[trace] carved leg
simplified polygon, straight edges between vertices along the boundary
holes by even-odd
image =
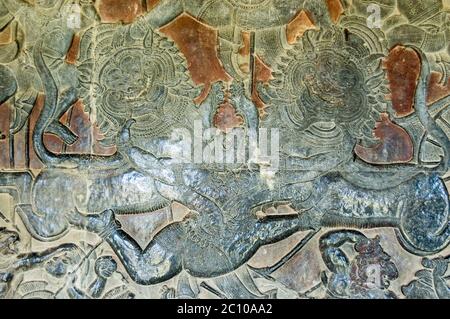
[[[76,211],[69,214],[69,222],[75,226],[96,233],[106,240],[121,260],[131,278],[139,284],[147,285],[159,283],[171,278],[184,269],[194,276],[201,277],[213,277],[229,273],[244,264],[257,250],[261,246],[284,238],[300,230],[310,229],[314,226],[309,217],[305,219],[300,216],[292,216],[288,218],[260,221],[254,215],[243,221],[239,229],[240,235],[221,228],[229,225],[221,225],[219,231],[213,240],[200,231],[191,233],[189,229],[198,229],[187,226],[190,221],[185,221],[169,225],[160,231],[143,251],[136,242],[117,225],[112,211],[108,210],[98,215],[84,215]]]
[[[70,223],[75,226],[96,233],[106,241],[116,253],[132,279],[137,283],[143,285],[147,285],[156,284],[167,280],[177,275],[182,269],[183,246],[186,240],[184,230],[180,227],[179,223],[169,225],[158,234],[155,237],[144,250],[126,233],[120,229],[115,220],[112,210],[108,210],[98,215],[84,215],[76,211],[71,213],[69,216]]]
[[[43,213],[44,214],[39,214],[33,211],[32,205],[17,205],[15,211],[21,218],[27,229],[33,237],[41,241],[50,241],[55,240],[62,237],[67,233],[69,224],[65,218],[64,214],[60,214],[56,215]]]

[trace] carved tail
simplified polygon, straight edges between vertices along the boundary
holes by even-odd
[[[441,164],[437,167],[431,169],[434,174],[426,180],[423,180],[415,186],[418,192],[423,188],[423,190],[416,200],[417,204],[415,208],[404,211],[401,217],[401,226],[395,231],[400,242],[405,249],[416,254],[423,255],[428,255],[436,253],[447,247],[450,241],[449,199],[449,195],[443,182],[437,175],[444,176],[448,170],[450,162],[450,141],[447,135],[437,124],[433,117],[430,115],[426,101],[430,72],[430,68],[426,57],[421,50],[415,47],[411,46],[421,58],[421,71],[416,93],[415,98],[415,110],[419,120],[429,134],[433,136],[438,142],[443,150],[444,154]]]
[[[435,172],[439,172],[441,176],[447,173],[450,163],[450,141],[448,137],[441,127],[439,127],[429,112],[426,101],[427,99],[427,91],[430,74],[430,69],[429,64],[425,55],[421,50],[413,46],[411,46],[421,58],[421,71],[415,97],[415,110],[419,120],[429,134],[436,138],[443,149],[444,155],[443,161],[439,167],[434,169]]]
[[[417,87],[415,98],[415,113],[419,121],[423,126],[428,134],[432,135],[440,145],[444,153],[444,155],[439,165],[431,168],[422,166],[398,164],[387,167],[378,167],[360,163],[359,161],[350,161],[346,163],[344,168],[341,172],[344,179],[357,186],[369,189],[386,189],[397,186],[412,179],[419,174],[426,173],[433,173],[443,177],[447,173],[450,166],[450,140],[446,134],[429,112],[429,108],[426,103],[428,86],[430,73],[430,68],[425,54],[419,49],[413,46],[408,46],[418,53],[421,60],[421,72]]]
[[[118,153],[112,156],[71,155],[55,155],[46,148],[44,144],[44,134],[52,122],[58,121],[58,113],[63,105],[68,105],[76,99],[76,88],[70,88],[63,92],[60,98],[57,86],[53,77],[42,56],[42,41],[38,41],[33,50],[35,66],[40,76],[45,95],[45,102],[41,113],[37,121],[35,129],[33,133],[33,141],[36,154],[45,165],[53,167],[73,168],[80,167],[88,167],[96,169],[119,167],[123,164],[123,157]]]
[[[45,102],[41,113],[37,121],[33,135],[33,141],[36,154],[44,164],[52,164],[57,165],[59,161],[55,155],[48,151],[44,145],[44,141],[43,140],[46,127],[50,124],[57,106],[58,100],[58,90],[55,82],[42,56],[42,41],[38,41],[35,46],[33,51],[35,66],[41,79],[45,94]]]

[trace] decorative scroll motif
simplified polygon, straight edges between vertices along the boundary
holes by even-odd
[[[450,232],[449,205],[450,123],[449,44],[449,3],[441,0],[411,1],[325,0],[321,1],[231,0],[186,1],[64,0],[38,1],[7,0],[0,2],[0,298],[63,298],[88,299],[161,298],[380,298],[450,298],[448,276]]]

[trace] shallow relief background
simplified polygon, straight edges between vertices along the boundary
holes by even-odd
[[[233,0],[217,1],[121,0],[5,0],[0,5],[0,297],[11,298],[448,298],[449,226],[448,177],[450,121],[448,72],[449,58],[449,2],[444,0],[414,1],[325,0],[321,1]],[[243,135],[244,147],[223,144],[232,133]],[[224,154],[231,148],[244,157],[225,164]],[[252,133],[260,139],[251,144]],[[178,160],[187,151],[188,160]]]

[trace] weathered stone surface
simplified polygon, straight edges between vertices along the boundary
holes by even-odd
[[[302,10],[289,22],[287,26],[286,31],[287,42],[290,44],[294,44],[307,30],[314,29],[315,25],[313,21],[306,11]]]
[[[102,22],[107,23],[118,23],[116,22],[130,23],[134,21],[137,17],[143,14],[142,1],[138,0],[101,0],[96,2],[96,8],[100,17]]]
[[[437,72],[432,72],[429,81],[428,93],[427,98],[427,102],[430,104],[434,103],[450,95],[450,84],[444,77],[441,73]]]
[[[413,159],[414,151],[413,141],[406,131],[399,126],[391,122],[387,114],[382,114],[381,120],[376,125],[374,132],[374,136],[381,141],[375,146],[369,148],[357,145],[354,152],[363,160],[372,164],[385,164],[408,163]]]
[[[77,60],[79,52],[80,47],[79,49],[81,39],[79,35],[77,34],[76,33],[73,37],[71,45],[67,53],[66,58],[66,62],[70,64],[75,64]]]
[[[331,20],[335,23],[336,23],[340,20],[339,19],[344,12],[344,8],[342,4],[341,0],[326,0]]]
[[[180,50],[186,58],[191,76],[195,84],[203,86],[202,92],[195,100],[196,104],[201,104],[207,97],[211,89],[211,85],[218,81],[229,82],[232,78],[227,74],[218,58],[217,52],[218,34],[217,30],[199,21],[188,14],[183,13],[167,25],[162,27],[160,30],[171,38],[176,43]]]
[[[3,45],[11,43],[14,39],[13,31],[14,33],[13,25],[10,24],[4,29],[0,32],[0,45]]]
[[[242,116],[238,115],[233,105],[232,106],[229,102],[225,102],[219,106],[216,113],[214,117],[214,126],[219,129],[225,132],[239,127],[243,124],[243,120]]]
[[[409,115],[413,112],[415,94],[420,72],[420,59],[416,52],[412,49],[401,46],[397,46],[391,50],[389,55],[385,62],[385,66],[390,85],[392,105],[395,111],[397,116],[401,117]]]
[[[313,1],[239,0],[182,1],[172,0],[26,1],[10,0],[0,5],[0,298],[67,298],[80,299],[149,298],[373,298],[450,298],[448,280],[450,229],[449,218],[450,110],[448,1],[322,0]]]
[[[8,140],[9,142],[9,133],[10,113],[10,109],[8,104],[0,105],[2,115],[0,118],[0,166],[3,168],[10,168],[10,158]]]

